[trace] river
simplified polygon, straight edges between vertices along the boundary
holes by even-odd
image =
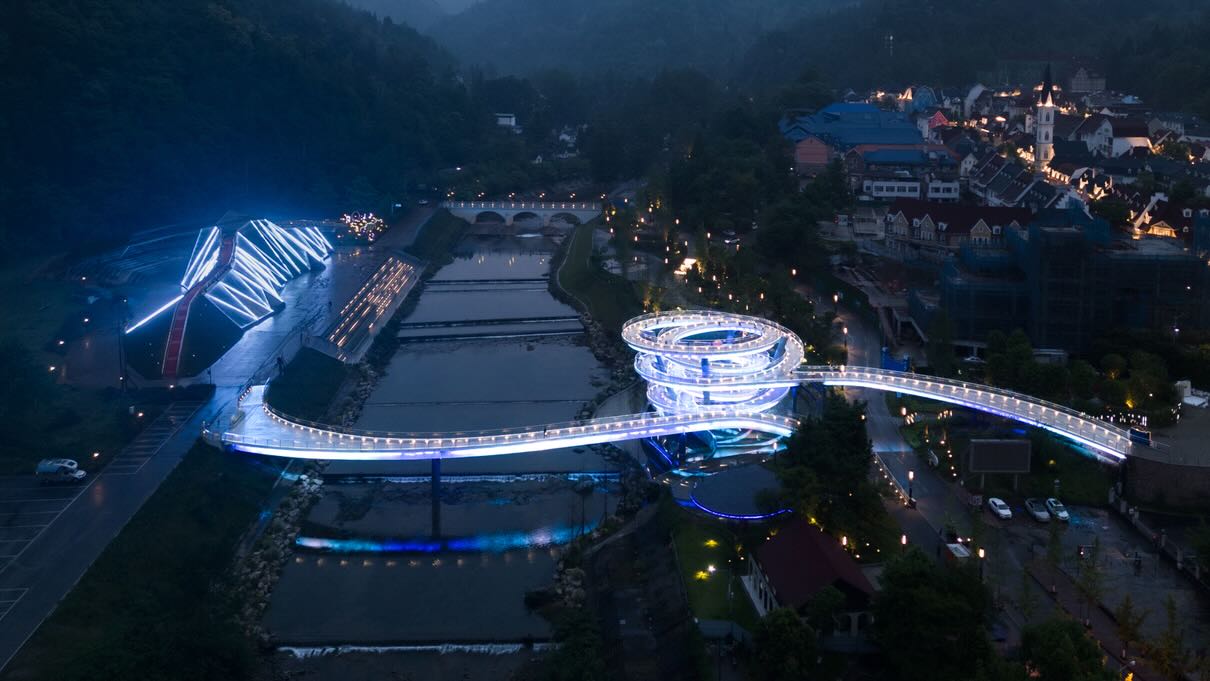
[[[524,607],[525,592],[548,585],[553,575],[558,546],[594,526],[613,506],[617,466],[593,450],[577,448],[527,454],[443,462],[440,501],[434,506],[428,462],[339,462],[329,465],[324,496],[312,509],[301,530],[301,547],[275,588],[265,624],[279,642],[296,644],[502,643],[549,638],[550,624]],[[606,385],[610,373],[589,351],[575,310],[550,296],[547,286],[557,239],[475,234],[458,244],[454,259],[427,282],[416,307],[403,322],[400,347],[364,405],[357,427],[377,430],[442,431],[528,425],[569,420]]]

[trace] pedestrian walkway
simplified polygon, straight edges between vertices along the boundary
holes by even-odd
[[[0,542],[0,550],[9,557],[0,560],[0,660],[3,668],[49,615],[112,540],[196,442],[201,420],[213,417],[223,404],[236,399],[235,389],[220,389],[207,404],[192,403],[172,405],[149,429],[160,444],[150,454],[142,441],[137,448],[116,457],[110,466],[84,485],[75,487],[39,486],[29,475],[0,480],[0,537],[10,537],[12,543]]]
[[[1052,570],[1049,566],[1033,561],[1025,566],[1030,574],[1061,608],[1078,621],[1085,621],[1091,635],[1101,646],[1107,654],[1107,668],[1121,667],[1125,661],[1122,657],[1122,646],[1113,617],[1098,604],[1090,607],[1085,606],[1078,585],[1062,570]],[[1134,674],[1135,681],[1160,681],[1165,678],[1132,653],[1126,659],[1135,659]]]
[[[106,476],[123,475],[132,475],[138,473],[146,464],[202,405],[199,400],[173,403],[113,458],[101,473]]]
[[[365,279],[364,268],[377,268],[389,250],[409,245],[434,212],[430,209],[415,211],[373,248],[363,247],[337,252],[328,268],[290,281],[281,292],[288,307],[251,329],[206,373],[207,379],[217,385],[216,394],[206,403],[175,403],[86,484],[72,487],[41,486],[30,476],[0,477],[0,670],[12,658],[196,442],[203,421],[213,421],[218,414],[233,405],[243,384],[263,365],[282,354],[283,347],[332,310],[331,301],[341,306]]]

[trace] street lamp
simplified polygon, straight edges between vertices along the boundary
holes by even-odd
[[[979,564],[979,570],[981,584],[984,580],[985,570],[985,561],[986,553],[984,548],[979,548],[977,554],[978,552]]]
[[[838,292],[833,294],[834,310],[835,313],[838,313],[838,308],[839,294]]]
[[[907,502],[910,507],[914,499],[913,489],[914,475],[914,470],[908,470],[908,479],[909,483],[908,492],[908,498]]]
[[[844,347],[847,354],[847,339],[849,331],[847,327],[843,325],[842,330],[844,338]]]

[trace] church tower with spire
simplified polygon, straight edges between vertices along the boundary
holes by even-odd
[[[1035,126],[1034,164],[1036,172],[1041,173],[1047,169],[1053,157],[1054,128],[1056,108],[1053,98],[1053,87],[1051,69],[1049,64],[1045,70],[1042,88],[1036,105]]]

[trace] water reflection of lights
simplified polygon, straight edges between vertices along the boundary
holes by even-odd
[[[522,549],[544,548],[566,544],[583,534],[595,530],[596,522],[588,522],[584,525],[548,527],[526,532],[509,532],[475,535],[467,537],[423,538],[344,539],[300,536],[294,541],[297,547],[313,550],[341,554],[384,553],[495,553],[504,554],[505,560],[512,560],[507,552]],[[439,567],[443,564],[439,559],[433,562],[432,567]],[[413,567],[419,564],[414,561],[409,561]],[[463,566],[460,558],[456,565]],[[531,551],[528,560],[534,559]],[[341,566],[347,562],[342,559]]]

